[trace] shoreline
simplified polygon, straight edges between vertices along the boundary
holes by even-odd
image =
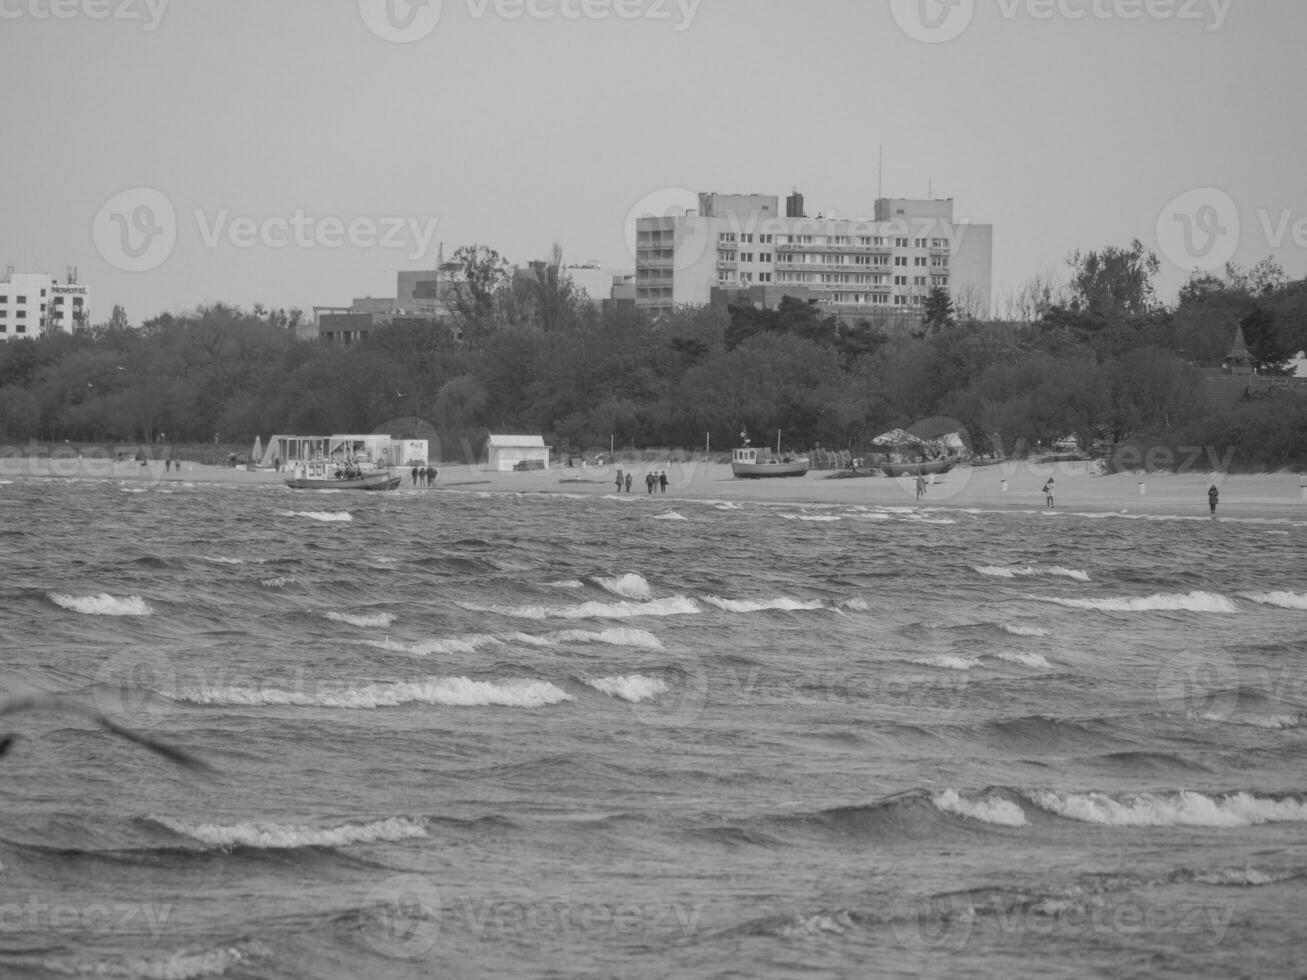
[[[925,498],[917,505],[913,477],[864,476],[830,479],[830,471],[811,471],[803,477],[734,479],[729,463],[700,461],[638,461],[628,464],[634,477],[630,492],[619,495],[634,501],[713,500],[811,506],[857,506],[933,510],[1045,511],[1042,485],[1051,475],[1056,485],[1054,513],[1124,514],[1142,516],[1210,517],[1206,490],[1214,483],[1221,493],[1216,517],[1307,519],[1307,477],[1290,472],[1236,475],[1191,472],[1099,475],[1086,462],[1009,462],[977,467],[962,465],[929,480]],[[134,461],[91,457],[9,457],[0,458],[0,479],[99,479],[131,485],[173,484],[282,485],[288,473],[186,462],[166,472],[161,460]],[[406,478],[400,489],[414,494],[440,491],[614,496],[617,464],[512,472],[491,471],[482,464],[447,463],[440,466],[436,488],[413,488]],[[647,470],[665,470],[669,481],[667,491],[647,494],[643,477]]]

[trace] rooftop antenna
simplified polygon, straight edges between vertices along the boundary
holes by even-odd
[[[883,198],[883,144],[879,146],[878,169],[878,183],[877,198]]]

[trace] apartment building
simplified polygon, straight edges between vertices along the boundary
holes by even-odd
[[[89,324],[89,292],[86,284],[78,283],[75,270],[70,270],[65,283],[45,274],[15,272],[13,266],[9,266],[0,281],[0,341],[41,336],[43,332],[60,331],[69,332],[78,327]]]
[[[992,225],[956,221],[953,200],[877,199],[872,217],[841,218],[830,212],[807,217],[800,193],[789,196],[784,216],[779,211],[779,198],[771,195],[700,193],[698,209],[681,215],[638,217],[636,224],[636,305],[654,317],[667,312],[675,305],[747,298],[760,305],[774,306],[785,294],[812,301],[852,321],[880,313],[919,318],[925,298],[935,286],[947,289],[958,307],[980,313],[989,311],[992,288]]]

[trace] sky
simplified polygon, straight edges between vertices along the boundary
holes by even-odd
[[[1298,0],[424,0],[0,0],[0,128],[0,266],[61,276],[72,265],[90,289],[95,323],[122,304],[131,323],[213,302],[279,308],[346,305],[356,296],[394,296],[397,270],[428,268],[463,244],[489,245],[515,264],[546,256],[556,241],[567,259],[633,270],[627,232],[635,215],[707,192],[805,195],[808,214],[871,215],[876,197],[953,197],[956,218],[993,224],[996,302],[1042,271],[1067,279],[1067,254],[1140,240],[1163,260],[1157,293],[1169,303],[1192,270],[1275,257],[1293,278],[1307,277],[1307,139],[1297,104],[1307,85],[1307,5]]]

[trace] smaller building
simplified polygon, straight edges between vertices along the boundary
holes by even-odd
[[[501,435],[491,434],[487,441],[487,467],[492,470],[501,471],[511,471],[517,469],[548,469],[550,450],[545,444],[542,435]]]

